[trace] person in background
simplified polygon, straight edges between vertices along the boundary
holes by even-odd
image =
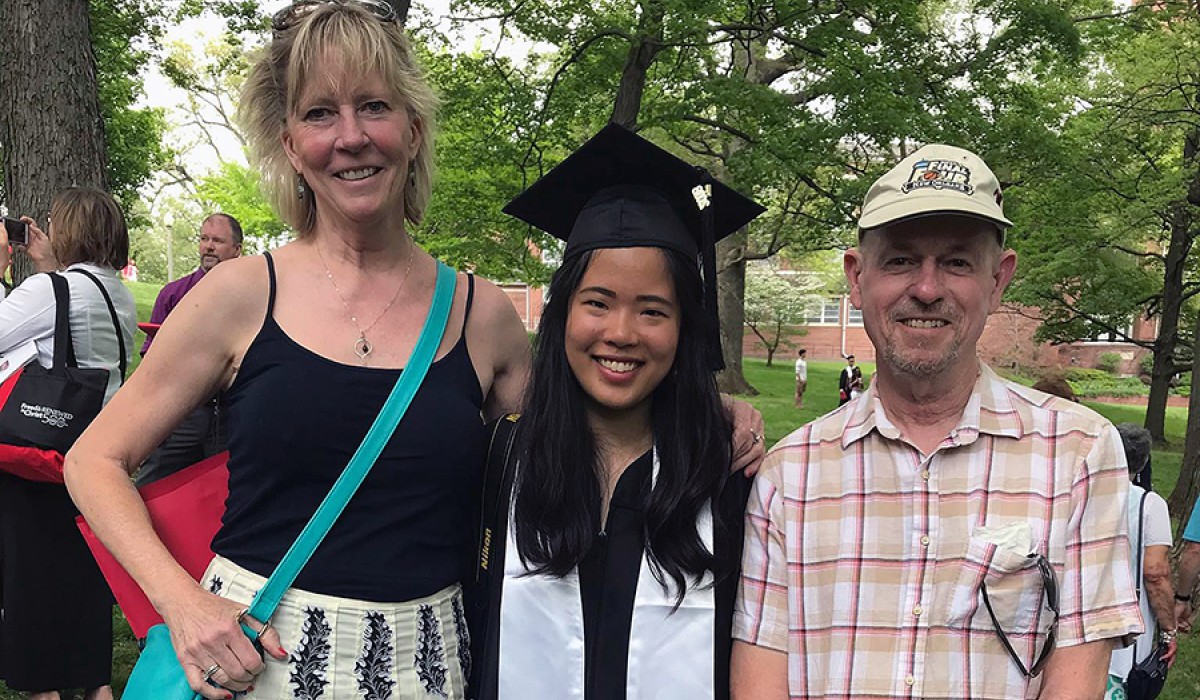
[[[803,395],[806,389],[807,381],[807,371],[806,352],[806,348],[800,348],[797,353],[797,358],[795,364],[795,379],[796,383],[795,398],[795,407],[799,409],[803,408]]]
[[[150,323],[162,324],[187,294],[204,276],[221,262],[239,257],[242,253],[243,233],[241,225],[233,216],[223,213],[214,213],[203,220],[198,241],[199,265],[194,271],[165,285],[158,294],[149,319]],[[154,335],[148,335],[140,351],[144,357],[154,341]]]
[[[905,697],[987,700],[1029,698],[1094,700],[1103,694],[1113,645],[1143,629],[1132,582],[1125,512],[1129,480],[1119,436],[1111,423],[1086,407],[1003,380],[978,359],[977,345],[989,315],[997,309],[1016,268],[1016,254],[1002,243],[1010,222],[1004,215],[999,182],[981,158],[961,148],[929,144],[910,155],[871,185],[862,206],[858,245],[843,256],[851,303],[861,310],[865,329],[876,350],[878,377],[860,399],[793,432],[769,451],[748,503],[741,593],[734,620],[733,687],[736,700]]]
[[[1190,513],[1182,538],[1182,549],[1176,566],[1175,605],[1175,615],[1178,632],[1191,632],[1195,614],[1195,591],[1200,574],[1200,500],[1198,500]]]
[[[855,397],[855,391],[862,391],[862,371],[856,364],[855,356],[851,354],[846,356],[847,365],[844,367],[839,376],[839,406],[847,403]]]
[[[30,693],[31,700],[57,700],[61,689],[85,689],[85,700],[111,700],[112,595],[74,522],[78,513],[63,485],[28,481],[0,472],[0,643],[0,678],[13,690]],[[109,402],[121,384],[118,332],[130,357],[136,320],[136,306],[118,271],[128,258],[128,231],[120,205],[108,194],[97,189],[71,187],[55,195],[51,205],[48,237],[30,217],[21,218],[28,226],[28,252],[38,273],[62,270],[70,291],[69,329],[79,367],[109,370],[105,402]],[[0,302],[0,355],[28,341],[36,341],[37,361],[48,368],[53,362],[56,301],[48,274],[34,274]],[[11,261],[6,233],[0,232],[0,271],[7,270]],[[99,280],[111,301],[119,321],[116,328],[107,303],[97,284],[82,273],[89,273]]]
[[[1065,378],[1059,375],[1050,375],[1041,378],[1037,382],[1033,384],[1032,388],[1039,391],[1066,399],[1078,403],[1078,399],[1070,385]]]
[[[135,479],[138,487],[146,485],[225,450],[226,446],[225,428],[218,397],[212,397],[201,402],[144,461]],[[150,319],[151,323],[162,324],[193,287],[211,270],[222,262],[239,257],[242,251],[243,234],[241,225],[233,216],[223,213],[214,213],[202,222],[199,240],[199,267],[189,275],[169,283],[158,294]],[[151,346],[154,336],[149,334],[140,352],[145,355]]]
[[[1105,696],[1106,700],[1125,700],[1125,681],[1132,668],[1162,646],[1166,648],[1163,657],[1170,665],[1174,664],[1177,649],[1176,632],[1177,624],[1173,602],[1174,589],[1172,585],[1169,552],[1172,543],[1170,518],[1166,501],[1158,494],[1131,483],[1127,503],[1127,515],[1131,560],[1134,564],[1133,576],[1140,592],[1140,607],[1145,629],[1132,645],[1114,650],[1109,667],[1109,678]],[[1152,443],[1149,431],[1133,423],[1120,423],[1116,428],[1121,437],[1131,482],[1149,461]],[[1137,551],[1139,538],[1142,546],[1141,557]],[[1140,557],[1141,569],[1136,568]]]

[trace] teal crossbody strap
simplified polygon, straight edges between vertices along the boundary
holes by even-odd
[[[429,313],[411,356],[402,374],[356,452],[317,510],[250,605],[248,615],[259,621],[269,620],[282,598],[365,478],[404,415],[427,372],[441,343],[454,297],[456,273],[439,261],[435,291]],[[243,629],[252,641],[257,639],[257,632],[242,624]]]

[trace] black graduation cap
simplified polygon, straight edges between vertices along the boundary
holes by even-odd
[[[713,368],[723,369],[717,324],[715,243],[734,232],[765,211],[763,207],[712,178],[706,170],[691,165],[620,125],[610,124],[504,207],[503,211],[567,242],[563,259],[600,248],[657,247],[699,257],[705,286],[705,304],[713,318],[712,328]]]

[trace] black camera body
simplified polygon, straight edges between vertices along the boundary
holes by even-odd
[[[22,221],[8,217],[4,217],[4,223],[10,245],[28,245],[28,225]]]

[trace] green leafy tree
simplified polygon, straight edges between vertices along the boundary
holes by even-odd
[[[140,214],[130,232],[130,257],[136,262],[139,272],[139,281],[164,284],[194,270],[199,265],[197,238],[203,216],[199,207],[190,195],[179,197],[164,196],[157,201],[154,212],[134,210]],[[145,203],[138,203],[139,209],[144,209]]]
[[[786,275],[766,265],[758,265],[748,268],[746,279],[745,300],[745,322],[767,351],[767,365],[772,366],[774,356],[781,346],[792,347],[788,337],[798,332],[804,333],[802,326],[806,317],[821,305],[824,286],[819,280],[796,274]]]
[[[1125,36],[1105,52],[1104,60],[1075,93],[1082,108],[1066,119],[1055,142],[1046,144],[1041,159],[1026,171],[1024,184],[1013,192],[1019,224],[1012,239],[1023,259],[1012,295],[1016,301],[1039,308],[1044,321],[1041,338],[1068,343],[1102,330],[1149,349],[1154,356],[1146,425],[1156,440],[1163,441],[1167,393],[1173,376],[1190,368],[1191,354],[1187,331],[1180,322],[1200,290],[1192,248],[1200,228],[1200,112],[1195,108],[1200,78],[1200,28],[1194,10],[1167,3],[1129,15]],[[1128,337],[1128,323],[1145,314],[1158,320],[1158,334],[1152,341]]]
[[[66,186],[80,184],[110,189],[129,209],[137,189],[162,158],[160,113],[133,107],[142,90],[140,72],[149,54],[139,47],[153,43],[160,29],[161,7],[151,0],[65,0],[61,2],[12,1],[0,3],[0,80],[5,96],[0,102],[0,167],[3,171],[3,202],[12,213],[32,215],[43,222],[53,195]],[[27,258],[18,255],[13,280],[18,281],[33,270]]]
[[[445,50],[422,57],[442,98],[436,137],[437,177],[429,210],[414,236],[430,253],[452,265],[472,269],[486,277],[502,282],[520,281],[536,285],[547,280],[550,270],[542,260],[542,252],[556,250],[554,239],[500,212],[503,205],[540,175],[539,163],[529,158],[530,142],[528,127],[537,102],[534,88],[509,60],[480,52],[454,53]]]
[[[215,172],[201,177],[196,185],[195,194],[204,212],[211,213],[219,210],[232,216],[241,224],[245,238],[244,248],[249,252],[255,248],[269,248],[280,242],[289,229],[278,217],[261,192],[258,173],[247,166],[233,161],[226,161],[219,166]],[[200,230],[198,225],[193,235]]]
[[[642,129],[649,137],[709,167],[720,178],[772,205],[773,216],[724,242],[719,252],[722,340],[728,366],[720,380],[727,391],[748,391],[740,366],[745,263],[790,248],[805,250],[851,239],[854,205],[873,176],[916,142],[945,138],[988,153],[992,149],[1034,153],[1072,104],[1069,97],[1037,89],[1037,82],[1072,66],[1083,54],[1094,16],[1103,15],[1108,3],[1040,1],[931,3],[905,0],[890,2],[730,2],[726,0],[644,0],[634,3],[529,3],[518,0],[462,0],[454,4],[456,15],[500,17],[506,31],[555,48],[545,56],[548,81],[539,73],[540,106],[527,128],[531,154],[544,169],[607,120]]]
[[[145,95],[142,74],[164,29],[165,13],[160,0],[93,0],[90,5],[91,44],[96,58],[96,76],[107,158],[107,179],[110,190],[124,205],[127,212],[131,212],[139,196],[137,191],[154,173],[168,162],[171,152],[164,142],[165,120],[162,109],[134,106]]]

